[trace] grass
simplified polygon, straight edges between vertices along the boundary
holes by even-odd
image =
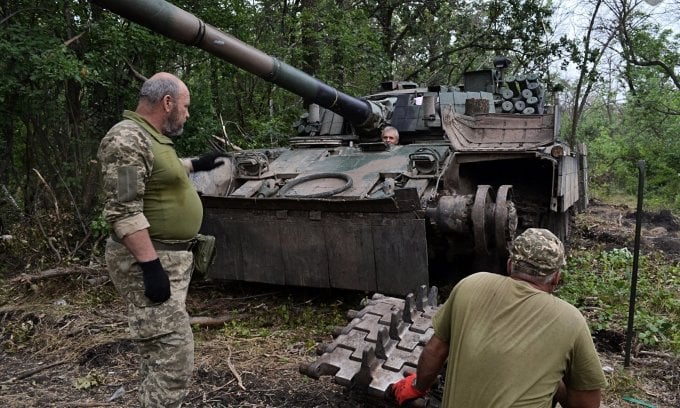
[[[562,298],[580,308],[587,316],[592,330],[602,330],[625,331],[627,327],[632,275],[633,254],[625,248],[604,250],[596,249],[575,249],[571,252],[563,278],[563,285],[556,294]],[[639,261],[634,322],[634,330],[638,341],[645,346],[680,354],[680,265],[669,261],[659,254],[654,253],[649,255],[641,255]]]
[[[303,342],[306,349],[312,349],[316,346],[318,339],[330,335],[335,327],[346,324],[346,312],[339,303],[309,302],[300,303],[289,296],[287,299],[279,299],[280,304],[272,305],[262,304],[260,308],[250,310],[250,316],[246,319],[231,320],[224,325],[222,331],[225,336],[243,338],[288,336],[291,342]]]

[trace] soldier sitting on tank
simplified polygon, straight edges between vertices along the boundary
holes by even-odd
[[[564,408],[574,407],[591,408],[600,406],[601,390],[607,384],[586,320],[577,308],[552,295],[560,279],[560,269],[565,263],[563,243],[547,229],[529,228],[515,239],[507,265],[509,276],[480,272],[466,278],[456,285],[446,302],[433,318],[434,334],[420,355],[417,372],[392,385],[391,390],[400,405],[412,399],[422,397],[433,383],[448,359],[448,363],[441,407],[517,407],[522,406],[549,407],[557,402]]]
[[[399,134],[398,130],[394,127],[390,126],[386,126],[382,131],[382,133],[381,138],[384,143],[391,145],[398,145],[399,143]]]

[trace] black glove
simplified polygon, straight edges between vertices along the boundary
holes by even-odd
[[[146,262],[140,262],[139,264],[143,272],[144,292],[145,296],[155,303],[162,303],[169,299],[171,294],[170,287],[170,282],[167,274],[164,270],[158,258],[154,260]]]
[[[208,171],[223,165],[225,163],[222,161],[216,162],[215,160],[220,157],[225,157],[228,155],[226,153],[218,152],[212,152],[203,155],[196,159],[191,160],[192,166],[194,172],[204,171]]]

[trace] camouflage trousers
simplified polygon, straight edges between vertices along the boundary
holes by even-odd
[[[144,294],[142,271],[129,251],[121,244],[108,239],[105,255],[108,270],[112,281],[128,306],[128,317],[131,336],[137,340],[141,360],[140,375],[142,379],[139,395],[141,406],[145,408],[161,408],[180,407],[184,398],[188,392],[194,364],[194,341],[185,302],[193,268],[193,254],[189,251],[157,251],[161,264],[169,276],[171,284],[171,298],[162,304],[152,303]]]

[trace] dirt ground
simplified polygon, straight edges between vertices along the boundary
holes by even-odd
[[[344,324],[343,317],[349,309],[357,309],[365,294],[341,291],[297,289],[238,283],[219,284],[196,281],[192,285],[188,300],[188,310],[193,317],[222,317],[227,323],[212,325],[194,325],[196,344],[196,360],[193,385],[184,407],[360,407],[391,406],[384,403],[354,394],[324,378],[315,381],[298,373],[299,364],[313,362],[317,345],[332,340],[330,328],[321,323],[329,321]],[[128,339],[124,308],[107,279],[102,267],[38,281],[4,284],[0,291],[8,301],[0,306],[0,339],[3,349],[0,359],[0,407],[76,407],[135,406],[138,362],[134,343]],[[658,352],[640,352],[633,359],[631,370],[639,387],[645,391],[644,403],[626,402],[604,391],[604,405],[611,408],[641,406],[680,407],[680,357]],[[585,214],[578,214],[569,246],[589,246],[595,244],[609,248],[626,246],[632,250],[635,217],[631,208],[604,205],[594,202]],[[642,249],[661,249],[671,260],[680,261],[680,223],[669,212],[644,214]],[[605,370],[619,370],[623,365],[623,354],[607,344],[621,344],[623,333],[603,333],[596,339]]]

